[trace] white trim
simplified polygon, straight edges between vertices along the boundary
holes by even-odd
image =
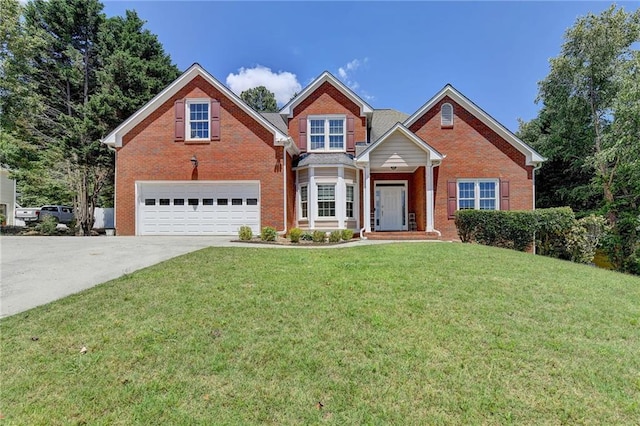
[[[309,115],[307,118],[307,152],[311,153],[336,152],[346,152],[347,129],[346,128],[347,124],[346,115],[336,114],[331,114],[327,115]],[[325,139],[324,142],[324,148],[320,149],[311,149],[311,120],[322,120],[325,122],[323,135]],[[330,120],[342,120],[342,126],[343,130],[342,135],[342,148],[330,148]]]
[[[379,186],[383,187],[390,184],[395,185],[399,185],[396,187],[403,187],[405,195],[404,198],[404,217],[401,222],[404,222],[404,225],[402,225],[400,230],[404,231],[408,230],[408,200],[409,196],[408,187],[408,180],[379,180],[375,182],[374,189],[374,202],[375,200],[376,194]],[[377,217],[378,212],[378,208],[377,203],[375,207],[376,211],[375,219],[376,221],[375,228],[377,232],[379,226],[377,222],[379,218]]]
[[[314,201],[315,206],[316,220],[319,221],[339,221],[340,219],[338,213],[338,205],[337,201],[338,197],[338,183],[335,179],[332,181],[315,180],[316,192],[316,197]],[[333,198],[334,208],[334,216],[319,216],[319,202],[321,202],[318,195],[319,193],[318,187],[322,185],[323,186],[333,186],[333,190],[334,194]],[[331,202],[331,200],[322,200],[324,201]]]
[[[521,140],[505,127],[494,119],[471,101],[459,92],[448,83],[444,88],[428,101],[403,123],[407,128],[411,127],[415,122],[438,103],[442,99],[447,96],[464,108],[513,146],[526,157],[526,165],[531,166],[535,166],[547,160]]]
[[[434,195],[433,172],[433,164],[428,164],[425,168],[426,197],[426,232],[434,232]]]
[[[298,220],[309,220],[309,185],[307,181],[306,183],[298,184],[297,187],[298,197],[297,195],[298,211]],[[307,206],[307,216],[302,215],[303,210],[302,207],[302,190],[303,186],[307,191],[307,198],[306,202]]]
[[[184,103],[185,113],[184,111],[185,117],[184,121],[185,123],[185,141],[211,141],[211,100],[208,98],[187,98]],[[197,104],[202,104],[207,106],[207,114],[208,118],[207,123],[207,130],[208,136],[205,138],[191,138],[191,133],[190,105],[194,105]],[[195,122],[202,122],[205,120],[198,120]]]
[[[293,117],[294,108],[303,101],[311,94],[320,87],[323,83],[328,82],[340,91],[344,95],[360,107],[360,116],[363,117],[373,112],[373,108],[344,84],[327,71],[325,71],[317,78],[312,82],[295,97],[282,107],[279,113],[285,115],[289,118]]]
[[[163,90],[101,140],[101,142],[113,147],[122,147],[122,138],[160,106],[171,99],[174,95],[196,77],[200,76],[243,110],[274,135],[274,144],[278,146],[283,146],[289,135],[284,134],[276,127],[249,106],[230,90],[216,79],[197,63],[194,64]]]
[[[440,115],[441,119],[441,127],[451,128],[454,124],[454,116],[453,105],[448,102],[441,105]],[[445,120],[445,116],[444,112],[445,107],[449,108],[450,117],[446,122]]]
[[[456,206],[457,210],[461,210],[460,207],[460,192],[459,183],[474,183],[474,210],[480,210],[480,198],[479,183],[484,182],[491,182],[495,184],[495,209],[492,210],[500,210],[500,202],[501,198],[500,189],[500,180],[495,178],[462,178],[456,180]]]
[[[396,131],[401,133],[420,148],[429,154],[428,160],[438,163],[443,160],[445,156],[432,147],[412,132],[404,125],[400,123],[397,123],[375,142],[371,144],[362,152],[356,157],[356,162],[364,162],[368,163],[370,154],[373,151],[387,140]]]

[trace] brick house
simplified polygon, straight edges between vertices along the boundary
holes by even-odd
[[[264,225],[285,232],[294,227],[311,230],[351,229],[368,237],[391,231],[451,239],[458,239],[453,219],[456,209],[534,209],[535,170],[545,159],[449,84],[410,116],[390,109],[375,109],[326,71],[276,113],[258,113],[196,63],[170,85],[102,140],[116,151],[116,175],[115,224],[118,235],[236,235],[239,227],[247,224],[257,234]]]

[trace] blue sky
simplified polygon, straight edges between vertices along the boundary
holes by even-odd
[[[237,92],[253,85],[265,85],[277,95],[281,103],[326,70],[338,77],[375,108],[391,108],[410,114],[414,112],[446,84],[450,83],[509,129],[516,132],[519,118],[530,121],[540,108],[534,102],[537,95],[537,83],[548,74],[548,59],[559,55],[565,30],[574,24],[577,18],[591,12],[597,14],[609,7],[609,2],[329,2],[110,1],[106,0],[104,12],[109,16],[124,15],[126,9],[136,10],[150,31],[157,35],[174,62],[182,71],[196,61],[219,80]],[[640,2],[618,2],[628,11],[638,9]]]

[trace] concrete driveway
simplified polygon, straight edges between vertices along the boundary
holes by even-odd
[[[206,247],[231,245],[230,237],[51,237],[1,236],[0,241],[0,317],[9,316],[78,292],[96,285],[168,259]]]

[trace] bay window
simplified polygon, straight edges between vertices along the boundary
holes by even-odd
[[[319,217],[335,217],[336,214],[335,209],[335,184],[318,184],[317,187],[318,216]]]

